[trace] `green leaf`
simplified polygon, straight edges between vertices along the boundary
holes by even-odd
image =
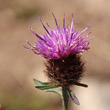
[[[68,89],[69,90],[67,90],[70,97],[75,104],[80,105],[79,101],[75,95],[72,91]]]
[[[45,90],[47,92],[52,92],[56,93],[60,95],[62,95],[62,88],[60,87],[55,87],[57,88],[53,88]]]
[[[44,82],[42,82],[36,79],[34,79],[34,83],[35,81],[36,86],[40,86],[51,87],[56,87],[56,85],[52,83]]]
[[[48,92],[53,92],[61,95],[62,94],[61,89],[62,91],[61,87],[57,87],[55,84],[46,82],[42,82],[36,79],[34,79],[34,81],[36,85],[35,87],[41,90]]]

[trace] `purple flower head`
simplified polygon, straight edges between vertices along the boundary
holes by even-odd
[[[71,55],[79,53],[83,53],[84,51],[89,49],[89,47],[88,46],[92,39],[88,40],[87,39],[88,35],[89,37],[90,31],[86,36],[82,36],[83,33],[89,28],[90,28],[90,25],[86,26],[84,30],[83,31],[75,30],[75,24],[73,22],[73,13],[72,16],[72,22],[70,26],[65,26],[65,16],[64,14],[63,21],[63,26],[61,27],[59,26],[55,17],[54,14],[52,14],[54,18],[56,25],[56,29],[54,29],[50,28],[48,24],[47,25],[49,29],[46,28],[42,21],[43,20],[40,20],[44,29],[46,30],[46,33],[45,34],[41,34],[40,36],[32,30],[32,28],[31,27],[31,32],[37,37],[35,45],[33,47],[29,42],[27,43],[31,46],[28,49],[32,50],[34,53],[44,57],[44,58],[49,59],[60,59],[68,56]]]

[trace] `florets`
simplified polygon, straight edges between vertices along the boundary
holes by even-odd
[[[31,46],[28,49],[32,50],[34,53],[44,57],[44,58],[49,59],[61,59],[62,57],[66,57],[73,54],[82,53],[86,50],[90,49],[89,48],[88,46],[91,40],[90,38],[90,40],[86,40],[89,34],[90,34],[89,32],[86,36],[82,36],[83,33],[89,28],[90,28],[90,25],[87,26],[83,31],[75,30],[75,26],[73,22],[73,14],[72,17],[72,22],[70,26],[65,26],[65,17],[64,15],[63,22],[63,27],[60,27],[58,24],[56,19],[54,15],[53,14],[54,18],[57,28],[55,29],[50,28],[48,24],[49,29],[46,28],[42,21],[43,20],[40,20],[42,24],[42,25],[46,31],[46,33],[45,34],[41,34],[40,36],[32,30],[32,27],[31,29],[32,33],[37,37],[35,45],[33,46],[29,44]]]

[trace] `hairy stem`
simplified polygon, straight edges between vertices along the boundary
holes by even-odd
[[[61,110],[68,110],[68,96],[69,98],[67,91],[68,90],[64,87],[62,87],[62,105],[63,109]]]

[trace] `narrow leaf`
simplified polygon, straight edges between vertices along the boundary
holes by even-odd
[[[42,82],[36,79],[34,79],[34,81],[37,87],[39,86],[52,87],[56,87],[56,85],[52,83],[44,82]]]
[[[48,92],[53,92],[61,95],[62,94],[61,89],[61,87],[57,87],[55,84],[46,82],[42,82],[36,79],[34,79],[34,81],[36,85],[35,87],[41,90]]]
[[[71,90],[68,90],[69,95],[72,100],[75,104],[80,105],[79,101],[75,95]]]
[[[55,87],[57,88],[53,88],[45,90],[47,92],[52,92],[56,93],[60,95],[62,95],[62,91],[61,87]]]

